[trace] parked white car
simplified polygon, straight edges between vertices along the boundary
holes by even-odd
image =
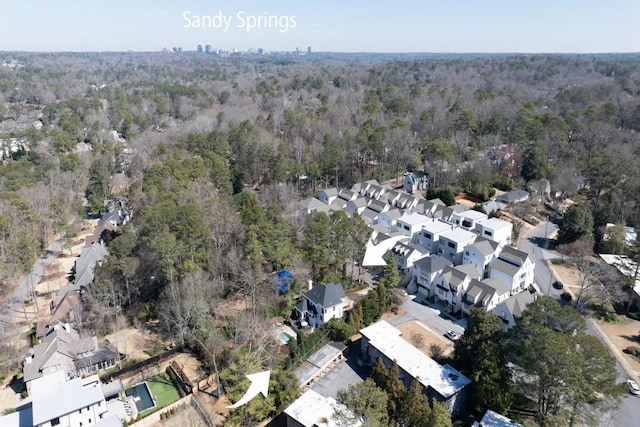
[[[632,380],[627,380],[627,382],[629,386],[629,392],[632,394],[636,395],[640,395],[640,388],[636,382]]]
[[[460,339],[460,335],[457,333],[451,330],[449,330],[445,332],[444,336],[449,339],[453,341],[458,341],[456,340]]]

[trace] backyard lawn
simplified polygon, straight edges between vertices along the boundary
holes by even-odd
[[[175,402],[181,398],[178,391],[171,381],[169,375],[165,372],[164,372],[146,380],[152,396],[156,403],[155,406],[146,410],[141,413],[143,417],[148,415]]]

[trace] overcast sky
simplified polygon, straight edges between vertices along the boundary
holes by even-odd
[[[292,50],[298,47],[304,50],[310,45],[314,51],[380,52],[640,52],[640,0],[401,0],[393,1],[371,0],[168,0],[0,0],[0,50],[51,51],[157,51],[165,47],[181,46],[186,50],[195,50],[197,44],[229,49],[263,48],[267,50]]]

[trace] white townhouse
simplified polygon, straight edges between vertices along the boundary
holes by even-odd
[[[489,265],[489,277],[500,279],[509,285],[511,294],[515,294],[533,285],[535,264],[531,259],[528,254],[509,246],[505,246],[497,257]]]

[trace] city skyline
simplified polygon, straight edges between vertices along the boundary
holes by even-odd
[[[489,0],[482,2],[463,0],[449,2],[435,1],[407,1],[391,4],[382,0],[343,2],[332,0],[321,2],[293,2],[256,0],[234,1],[192,0],[177,2],[171,0],[126,2],[122,0],[114,0],[108,3],[82,2],[78,0],[61,0],[57,2],[39,2],[34,9],[33,3],[17,2],[0,6],[0,51],[160,51],[164,47],[180,46],[193,52],[198,44],[209,45],[219,48],[244,50],[262,48],[266,51],[293,51],[297,47],[304,51],[311,45],[314,52],[470,52],[577,53],[640,52],[640,4],[632,0],[615,0],[608,2],[566,0],[558,3],[550,0],[529,1]]]

